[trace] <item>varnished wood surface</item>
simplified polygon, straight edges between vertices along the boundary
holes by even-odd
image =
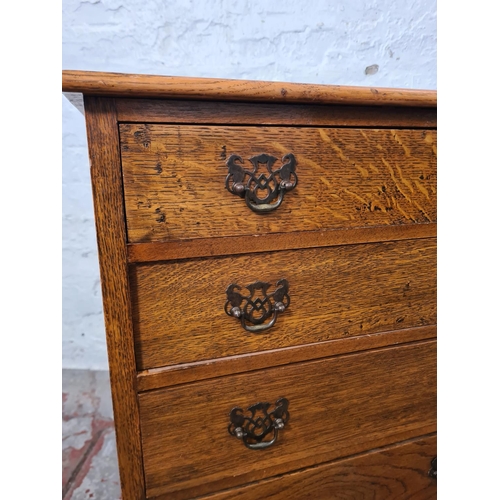
[[[339,245],[426,238],[437,236],[437,224],[433,223],[423,224],[372,227],[323,231],[309,231],[290,233],[261,234],[249,236],[183,240],[132,244],[128,244],[128,258],[131,263],[177,260],[189,258],[257,253],[304,248],[312,248]]]
[[[419,90],[310,84],[220,79],[130,74],[85,71],[66,70],[62,71],[62,91],[118,97],[128,96],[141,97],[149,97],[228,100],[233,101],[245,101],[304,102],[325,104],[332,103],[367,105],[411,106],[420,107],[437,107],[437,93],[433,90]]]
[[[436,222],[436,132],[431,130],[405,130],[261,127],[239,126],[188,126],[144,124],[121,124],[120,132],[128,237],[130,243],[288,232]],[[298,163],[296,170],[299,181],[295,189],[286,193],[282,205],[274,211],[266,214],[257,214],[248,208],[244,200],[225,190],[226,160],[234,153],[245,159],[245,168],[251,168],[249,157],[265,152],[277,157],[276,168],[281,164],[281,157],[290,152],[294,154]]]
[[[137,363],[139,370],[318,342],[391,330],[436,324],[436,240],[426,239],[276,252],[153,264],[130,265],[130,270]],[[227,288],[232,282],[245,286],[259,280],[272,283],[271,293],[277,281],[284,278],[289,282],[290,305],[278,318],[275,325],[264,333],[254,334],[246,332],[239,321],[224,312]]]
[[[435,353],[436,317],[435,291],[436,177],[436,92],[430,92],[76,72],[64,72],[64,90],[84,92],[111,379],[123,500],[144,500],[146,479],[149,497],[187,499],[226,490],[213,498],[282,498],[302,498],[307,488],[319,499],[323,494],[382,495],[397,498],[418,491],[413,498],[432,498],[421,480],[424,467],[411,461],[428,452],[399,452],[417,441],[366,454],[367,450],[435,431]],[[224,188],[227,158],[234,153],[247,157],[264,152],[280,157],[290,151],[298,158],[299,186],[286,196],[278,211],[260,218]],[[260,279],[274,283],[285,276],[290,282],[291,305],[267,334],[251,335],[224,313],[225,290],[230,281],[247,284]],[[227,433],[228,411],[235,405],[244,407],[264,399],[273,403],[280,395],[291,398],[291,419],[273,447],[263,453],[249,450]],[[364,453],[338,463],[330,461]]]
[[[171,499],[185,499],[281,474],[436,431],[436,342],[426,342],[296,364],[211,380],[139,394],[147,497],[169,494]],[[262,451],[249,450],[227,431],[229,413],[234,406],[247,407],[260,401],[274,402],[280,397],[288,397],[290,418],[274,445]]]
[[[239,373],[248,372],[265,368],[327,357],[416,341],[435,338],[437,334],[437,327],[433,325],[358,336],[279,349],[272,349],[266,351],[228,357],[147,370],[138,373],[137,380],[138,391],[144,391],[207,379]]]
[[[99,257],[104,314],[116,436],[118,457],[123,500],[139,500],[144,498],[144,484],[137,398],[136,393],[136,376],[132,320],[128,282],[125,224],[123,206],[118,133],[114,103],[112,99],[85,97],[86,120]]]
[[[205,500],[252,500],[268,498],[274,500],[408,500],[435,500],[437,496],[437,480],[429,477],[430,464],[433,458],[437,456],[437,437],[433,435],[395,444],[350,458],[340,460],[275,478],[265,480],[246,486],[199,498]],[[168,495],[154,500],[167,500]]]
[[[296,104],[292,105],[261,103],[217,102],[199,102],[175,100],[117,98],[116,101],[118,120],[122,122],[154,123],[217,124],[279,125],[360,127],[421,128],[435,128],[437,124],[437,108],[386,107],[335,105],[313,105]]]

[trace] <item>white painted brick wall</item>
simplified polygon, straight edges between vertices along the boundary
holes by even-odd
[[[413,1],[409,0],[238,0],[63,0],[63,68],[140,73],[356,85],[436,89],[436,0]],[[84,120],[82,115],[63,97],[63,368],[106,369],[107,362]]]

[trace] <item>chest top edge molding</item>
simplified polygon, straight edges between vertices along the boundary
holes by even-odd
[[[276,82],[243,80],[132,74],[70,70],[62,70],[62,88],[63,92],[102,96],[208,100],[293,103],[340,104],[379,106],[428,107],[432,108],[437,106],[437,92],[433,90],[386,88]]]

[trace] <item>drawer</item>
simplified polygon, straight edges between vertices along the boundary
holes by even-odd
[[[168,499],[185,499],[275,476],[434,432],[436,428],[436,341],[419,343],[295,364],[173,387],[139,394],[139,406],[147,497],[169,494]],[[276,432],[277,440],[264,449],[248,449],[242,440],[229,433],[230,413],[236,407],[242,408],[245,416],[250,416],[249,407],[260,402],[271,403],[267,410],[262,406],[254,410],[254,423],[272,413],[279,398],[288,399],[288,418],[283,413],[284,427]],[[273,430],[262,440],[268,444],[270,437],[275,435]],[[241,427],[250,432],[249,422]]]
[[[437,456],[437,442],[436,435],[401,443],[354,457],[341,460],[258,482],[253,484],[210,496],[210,500],[254,500],[258,498],[271,498],[275,500],[291,500],[374,499],[378,500],[415,499],[437,499],[437,480],[429,475],[432,460]]]
[[[273,233],[424,223],[436,223],[436,132],[432,130],[407,130],[294,127],[210,126],[145,124],[120,124],[120,139],[128,241],[132,243]],[[289,190],[282,190],[281,206],[266,213],[254,212],[255,206],[264,207],[251,199],[252,192],[261,202],[280,182],[281,177],[275,173],[276,185],[269,173],[283,167],[284,173],[288,168]],[[242,198],[226,189],[227,161],[232,165],[227,187],[232,190],[235,177],[245,169],[242,189],[248,184]],[[266,205],[277,205],[280,195],[276,197]],[[252,182],[249,173],[256,167]],[[240,156],[242,163],[234,159],[233,155]],[[298,183],[293,182],[292,167]],[[291,153],[295,160],[283,157]]]
[[[392,330],[436,324],[436,238],[285,251],[279,252],[150,264],[131,266],[130,275],[136,358],[139,370],[204,360]],[[289,306],[277,315],[273,327],[257,333],[245,330],[241,319],[226,315],[227,288],[232,284],[241,285],[240,295],[251,296],[245,287],[261,280],[270,284],[265,296],[261,290],[254,290],[252,301],[269,299],[272,304],[277,282],[285,278],[288,283]]]

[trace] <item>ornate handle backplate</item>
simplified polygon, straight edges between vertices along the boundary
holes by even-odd
[[[250,295],[243,295],[238,291],[243,288],[237,284],[230,284],[226,291],[227,299],[224,309],[227,315],[239,318],[244,329],[249,332],[258,333],[270,328],[275,324],[278,313],[282,312],[288,307],[290,300],[288,293],[289,285],[287,279],[281,279],[276,284],[276,290],[272,293],[267,293],[271,284],[258,281],[245,287],[250,291]]]
[[[248,207],[255,212],[262,213],[272,211],[281,205],[285,192],[293,189],[297,185],[298,179],[295,170],[297,163],[294,155],[290,153],[283,156],[281,167],[272,170],[277,158],[271,155],[265,154],[256,155],[248,159],[254,165],[252,170],[245,169],[240,165],[244,160],[238,155],[231,155],[227,161],[228,172],[225,183],[226,189],[233,194],[244,198]],[[257,176],[258,164],[265,164],[269,173]]]
[[[260,402],[249,407],[247,411],[251,413],[251,416],[245,416],[243,408],[237,407],[233,408],[230,413],[230,422],[228,429],[230,434],[242,440],[246,447],[253,449],[263,449],[268,447],[275,443],[277,439],[279,430],[283,429],[289,418],[289,414],[288,410],[289,402],[286,398],[282,397],[276,401],[274,410],[269,412],[270,403],[266,402]]]

